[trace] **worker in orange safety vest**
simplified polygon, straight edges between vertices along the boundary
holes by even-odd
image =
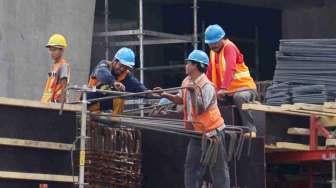
[[[217,96],[219,100],[223,99],[228,96],[232,98],[234,103],[238,108],[239,113],[243,123],[245,127],[246,126],[252,131],[246,135],[253,137],[257,136],[256,135],[256,128],[254,124],[254,119],[252,113],[249,111],[242,111],[242,104],[251,102],[255,100],[257,96],[256,85],[253,79],[250,74],[249,68],[245,64],[243,55],[235,44],[227,38],[225,36],[225,32],[218,24],[208,26],[205,32],[205,43],[209,44],[210,50],[210,63],[206,74],[209,79],[215,84],[217,91]]]
[[[54,102],[58,103],[62,102],[66,100],[66,92],[64,91],[68,84],[70,80],[70,69],[69,65],[63,56],[64,50],[67,46],[67,42],[64,36],[60,34],[54,34],[50,37],[46,46],[48,49],[51,57],[53,61],[51,68],[51,70],[48,74],[48,78],[46,82],[41,100],[41,102],[46,103]]]
[[[217,100],[216,91],[213,83],[209,80],[205,74],[208,65],[209,59],[206,53],[200,50],[195,50],[189,54],[189,55],[185,62],[186,62],[185,68],[187,76],[182,83],[183,88],[180,93],[175,95],[165,92],[159,92],[162,88],[154,88],[154,90],[158,91],[160,96],[169,100],[177,104],[183,104],[184,112],[185,128],[197,131],[202,133],[209,139],[213,138],[213,136],[222,134],[225,126],[224,122],[217,104]],[[184,180],[186,188],[196,188],[201,187],[204,180],[206,180],[205,176],[206,172],[202,166],[201,160],[203,155],[202,143],[200,139],[194,138],[190,138],[188,146],[185,164],[185,175]],[[205,167],[211,175],[211,181],[213,188],[230,188],[230,182],[229,173],[225,153],[225,148],[221,145],[219,145],[215,158],[217,159],[213,167]]]

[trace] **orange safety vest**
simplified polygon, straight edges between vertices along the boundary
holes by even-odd
[[[191,113],[192,123],[188,122],[185,123],[186,130],[187,129],[193,130],[204,133],[209,132],[223,125],[224,124],[224,120],[221,115],[220,111],[217,104],[217,100],[214,100],[214,103],[210,104],[210,105],[205,111],[200,114],[196,114],[196,109],[197,107],[192,102],[191,109]],[[185,87],[191,84],[196,84],[195,93],[196,96],[202,96],[201,90],[206,84],[210,84],[214,86],[212,82],[207,79],[206,75],[203,75],[197,83],[195,83],[191,80],[189,76],[182,81],[182,87]],[[184,120],[187,120],[187,93],[190,92],[186,89],[182,89],[182,95],[184,107]]]
[[[123,112],[124,108],[124,99],[118,98],[114,99],[113,100],[113,111],[112,115],[115,115],[120,114]],[[88,84],[88,86],[89,88],[96,87],[98,83],[98,81],[96,78],[92,77],[90,77]],[[100,103],[98,102],[92,105],[91,105],[89,110],[95,112],[100,111]],[[125,71],[117,77],[117,81],[121,82],[122,81],[124,80],[129,73],[128,69],[127,71]]]
[[[63,90],[62,86],[60,82],[58,73],[61,66],[65,64],[69,67],[67,75],[68,75],[67,80],[68,84],[70,80],[70,67],[68,63],[67,63],[65,59],[60,59],[60,60],[52,65],[51,71],[48,76],[43,93],[41,100],[41,102],[45,103],[56,102],[61,97]]]
[[[256,85],[253,79],[250,74],[249,69],[245,64],[244,62],[240,63],[236,63],[235,71],[233,77],[233,78],[227,90],[229,93],[233,93],[239,91],[250,89],[256,89]],[[226,63],[224,55],[225,48],[228,44],[233,45],[237,48],[231,41],[227,40],[227,41],[222,49],[219,53],[213,52],[215,51],[210,51],[210,62],[212,67],[211,74],[211,81],[215,84],[216,88],[220,88],[221,86],[220,85],[223,81],[225,73],[226,65]],[[217,67],[215,61],[216,55],[219,55],[218,61],[219,60]],[[239,51],[238,48],[237,51]]]

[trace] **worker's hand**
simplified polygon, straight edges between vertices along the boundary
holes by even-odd
[[[228,95],[228,94],[227,90],[223,89],[221,89],[217,92],[217,96],[218,100],[223,100],[226,95]]]
[[[115,81],[113,85],[116,90],[121,91],[125,91],[125,87],[121,82]]]
[[[189,84],[186,86],[188,91],[193,92],[195,91],[195,84]]]
[[[164,93],[162,90],[161,92],[162,88],[160,87],[157,87],[153,88],[153,91],[155,91],[155,94],[159,95],[161,98]]]

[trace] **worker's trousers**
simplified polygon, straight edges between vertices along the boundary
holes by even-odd
[[[201,188],[204,178],[204,174],[200,171],[202,170],[202,166],[200,162],[202,153],[201,148],[202,150],[201,144],[202,144],[200,139],[191,138],[189,141],[186,157],[185,166],[185,173],[184,178],[185,184],[185,188]],[[212,178],[212,182],[213,188],[230,188],[230,182],[228,165],[225,159],[225,152],[223,147],[219,147],[217,159],[215,165],[210,169]]]
[[[251,102],[256,100],[257,94],[255,90],[243,90],[245,91],[240,91],[233,94],[233,101],[236,106],[237,106],[241,119],[242,119],[243,125],[248,127],[252,130],[251,131],[257,132],[254,120],[254,118],[251,111],[249,110],[242,110],[242,104]]]

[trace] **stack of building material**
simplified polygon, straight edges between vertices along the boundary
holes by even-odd
[[[325,85],[303,85],[298,83],[286,82],[284,83],[275,83],[271,86],[267,88],[266,97],[266,104],[271,105],[279,106],[282,104],[303,103],[320,104],[326,101],[327,101],[327,94],[326,90]]]
[[[317,104],[321,104],[326,101],[327,101],[327,97],[326,92],[325,85],[309,85],[307,86],[301,86],[293,87],[291,91],[292,97],[292,102],[295,103],[306,103]]]
[[[280,83],[278,84],[274,83],[269,87],[267,88],[266,97],[266,103],[269,105],[276,105],[287,104],[291,103],[291,98],[290,94],[289,83]]]
[[[311,93],[308,95],[300,96],[301,94],[296,95],[294,98],[296,98],[294,102],[308,102],[317,103],[324,102],[324,95],[326,95],[328,101],[335,100],[336,96],[336,54],[336,39],[293,39],[289,40],[281,40],[279,50],[276,55],[277,61],[273,82],[276,83],[290,82],[305,85],[304,91],[311,90],[306,94]],[[324,85],[325,89],[320,86],[307,86],[309,85]],[[302,88],[297,89],[301,90]]]

